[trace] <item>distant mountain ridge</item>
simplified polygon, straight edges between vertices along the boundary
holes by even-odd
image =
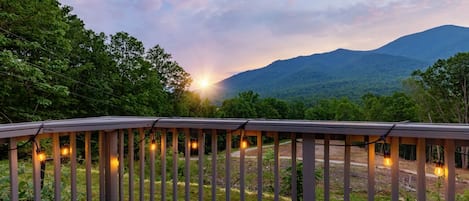
[[[469,28],[450,25],[445,25],[421,32],[401,37],[377,49],[368,51],[359,51],[340,49],[330,52],[297,57],[284,60],[278,60],[262,68],[243,72],[226,79],[217,84],[221,90],[218,100],[231,97],[242,91],[252,90],[264,97],[273,97],[283,99],[301,99],[305,100],[346,96],[353,99],[357,99],[366,93],[387,94],[400,89],[402,80],[410,76],[411,72],[417,69],[423,69],[429,66],[439,59],[445,59],[459,52],[469,52]]]

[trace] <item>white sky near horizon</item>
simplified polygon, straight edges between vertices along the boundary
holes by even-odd
[[[316,0],[257,0],[253,1],[239,0],[59,0],[62,4],[72,6],[74,11],[84,22],[87,28],[108,34],[124,31],[141,40],[148,49],[159,43],[184,69],[190,73],[196,84],[200,80],[207,80],[210,84],[246,70],[263,67],[278,59],[286,59],[298,56],[330,51],[340,48],[359,50],[368,50],[377,48],[401,36],[421,31],[438,26],[448,24],[469,27],[469,0]]]

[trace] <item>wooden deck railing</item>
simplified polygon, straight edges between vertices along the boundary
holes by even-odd
[[[331,140],[343,140],[344,157],[343,174],[343,200],[351,200],[351,145],[367,144],[368,154],[367,187],[368,200],[374,200],[376,175],[375,142],[390,144],[391,170],[391,200],[399,200],[399,161],[399,144],[416,145],[417,165],[417,188],[416,196],[418,200],[426,200],[426,144],[442,145],[444,152],[444,200],[455,200],[455,147],[469,145],[469,126],[454,124],[429,124],[395,123],[309,121],[224,119],[166,118],[132,117],[100,117],[90,118],[0,125],[0,143],[8,143],[10,200],[19,200],[18,147],[31,149],[32,176],[34,200],[41,200],[42,181],[44,176],[42,170],[46,162],[42,161],[41,153],[46,149],[40,146],[49,138],[52,142],[47,157],[54,168],[54,200],[62,200],[63,185],[61,185],[63,163],[61,157],[68,157],[70,167],[70,200],[78,200],[78,193],[84,193],[87,200],[154,200],[157,194],[163,201],[169,197],[177,201],[180,193],[187,200],[220,200],[216,195],[221,183],[225,185],[224,200],[231,200],[232,186],[232,167],[239,166],[239,180],[240,200],[245,201],[246,183],[246,146],[242,141],[247,137],[255,139],[258,143],[250,147],[257,147],[257,200],[263,200],[263,153],[262,137],[273,137],[274,162],[273,175],[273,200],[280,200],[280,171],[279,138],[291,140],[291,156],[297,156],[297,141],[301,139],[302,144],[303,176],[302,186],[297,186],[297,158],[293,157],[288,161],[291,165],[291,200],[297,200],[297,192],[301,187],[303,194],[303,200],[316,200],[316,180],[312,173],[317,169],[316,156],[316,139],[322,139],[324,148],[323,176],[324,200],[330,200],[330,152]],[[221,135],[226,140],[224,182],[219,182],[218,174],[224,174],[218,171],[218,140]],[[77,150],[84,148],[85,186],[78,188],[77,183]],[[196,196],[190,194],[191,174],[190,166],[195,163],[198,167],[197,174],[198,192]],[[99,190],[93,188],[92,157],[99,157]],[[195,142],[199,154],[197,160],[191,159],[191,142]],[[240,152],[238,165],[233,161],[231,153],[233,147],[238,148]],[[182,173],[184,179],[183,189],[178,179],[180,159],[184,161]],[[211,149],[211,160],[203,161],[206,146]],[[210,163],[210,178],[205,177],[204,161]],[[171,152],[172,164],[165,164],[169,147]],[[157,173],[159,174],[160,190],[156,190]],[[204,194],[204,188],[211,188],[210,195]],[[69,153],[61,153],[61,147],[67,147]],[[170,180],[172,192],[168,194],[168,182]],[[77,138],[85,143],[78,148]],[[171,179],[167,174],[167,166],[171,169]],[[159,167],[154,161],[159,153]],[[233,137],[240,139],[239,143],[234,144]],[[211,144],[206,143],[204,139],[210,139]],[[98,147],[97,154],[92,147]],[[86,192],[77,192],[82,188]],[[180,153],[184,153],[184,157],[180,157]],[[94,142],[95,137],[100,140]]]

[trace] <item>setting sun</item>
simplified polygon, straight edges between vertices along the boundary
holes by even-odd
[[[209,83],[208,79],[202,79],[199,84],[199,87],[203,89],[208,88],[209,87]]]

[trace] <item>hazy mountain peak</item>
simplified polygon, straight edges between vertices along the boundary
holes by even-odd
[[[242,91],[252,90],[266,97],[273,97],[285,99],[314,99],[347,96],[353,99],[358,98],[366,93],[388,94],[401,88],[401,81],[410,75],[413,70],[426,68],[440,58],[447,58],[459,52],[469,51],[469,28],[452,25],[445,25],[401,37],[377,49],[368,51],[357,51],[340,48],[330,52],[318,53],[307,56],[300,56],[283,60],[278,60],[262,68],[248,71],[235,75],[219,83],[225,91],[221,93],[219,99],[231,97]]]
[[[452,25],[444,25],[413,34],[407,35],[399,38],[373,51],[375,52],[408,57],[417,59],[428,62],[433,62],[442,58],[447,58],[458,52],[468,51],[469,42],[469,28]]]

